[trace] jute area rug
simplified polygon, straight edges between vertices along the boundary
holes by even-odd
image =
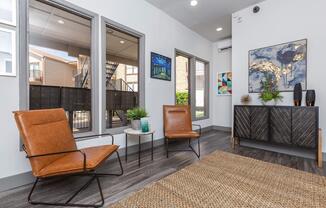
[[[324,177],[285,167],[225,152],[217,151],[205,157],[198,162],[150,185],[115,204],[109,207],[118,208],[166,208],[195,208],[208,207],[217,208],[222,207],[233,208],[237,207],[286,208],[326,208],[326,178]]]

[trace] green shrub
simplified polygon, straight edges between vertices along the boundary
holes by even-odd
[[[188,92],[176,92],[176,104],[181,105],[186,105],[190,104],[188,102],[188,96],[189,98]]]
[[[145,110],[145,109],[137,107],[138,108],[135,108],[127,110],[127,116],[128,120],[140,120],[142,118],[147,117],[148,114]]]
[[[259,98],[262,102],[264,104],[270,101],[274,100],[275,103],[279,102],[277,101],[282,101],[283,97],[277,89],[276,83],[275,82],[270,76],[266,76],[266,80],[262,82],[263,89],[259,96]]]

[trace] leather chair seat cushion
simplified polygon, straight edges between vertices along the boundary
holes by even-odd
[[[200,136],[198,132],[194,131],[168,131],[165,133],[165,137],[169,139],[182,139],[195,138],[199,138],[199,136]]]
[[[48,177],[52,176],[68,174],[73,173],[77,173],[83,171],[83,165],[84,160],[83,155],[79,152],[74,152],[72,153],[68,153],[51,163],[39,171],[37,177]],[[102,145],[104,146],[84,148],[80,150],[86,154],[86,166],[87,170],[94,170],[104,161],[117,150],[119,146],[115,145]]]

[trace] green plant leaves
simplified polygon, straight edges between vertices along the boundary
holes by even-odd
[[[277,89],[277,87],[275,81],[271,78],[272,77],[267,75],[265,81],[262,81],[263,90],[262,91],[259,96],[259,99],[264,103],[274,100],[275,102],[280,101],[284,98],[283,97]]]
[[[127,116],[128,120],[139,120],[144,117],[147,117],[148,113],[145,110],[145,109],[137,107],[138,108],[135,108],[127,110]]]
[[[176,92],[176,104],[181,105],[188,105],[188,92]]]

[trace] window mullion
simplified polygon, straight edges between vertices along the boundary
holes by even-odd
[[[189,82],[190,88],[190,101],[191,109],[193,120],[196,119],[195,111],[196,107],[196,59],[195,57],[191,57],[190,62],[190,78]]]

